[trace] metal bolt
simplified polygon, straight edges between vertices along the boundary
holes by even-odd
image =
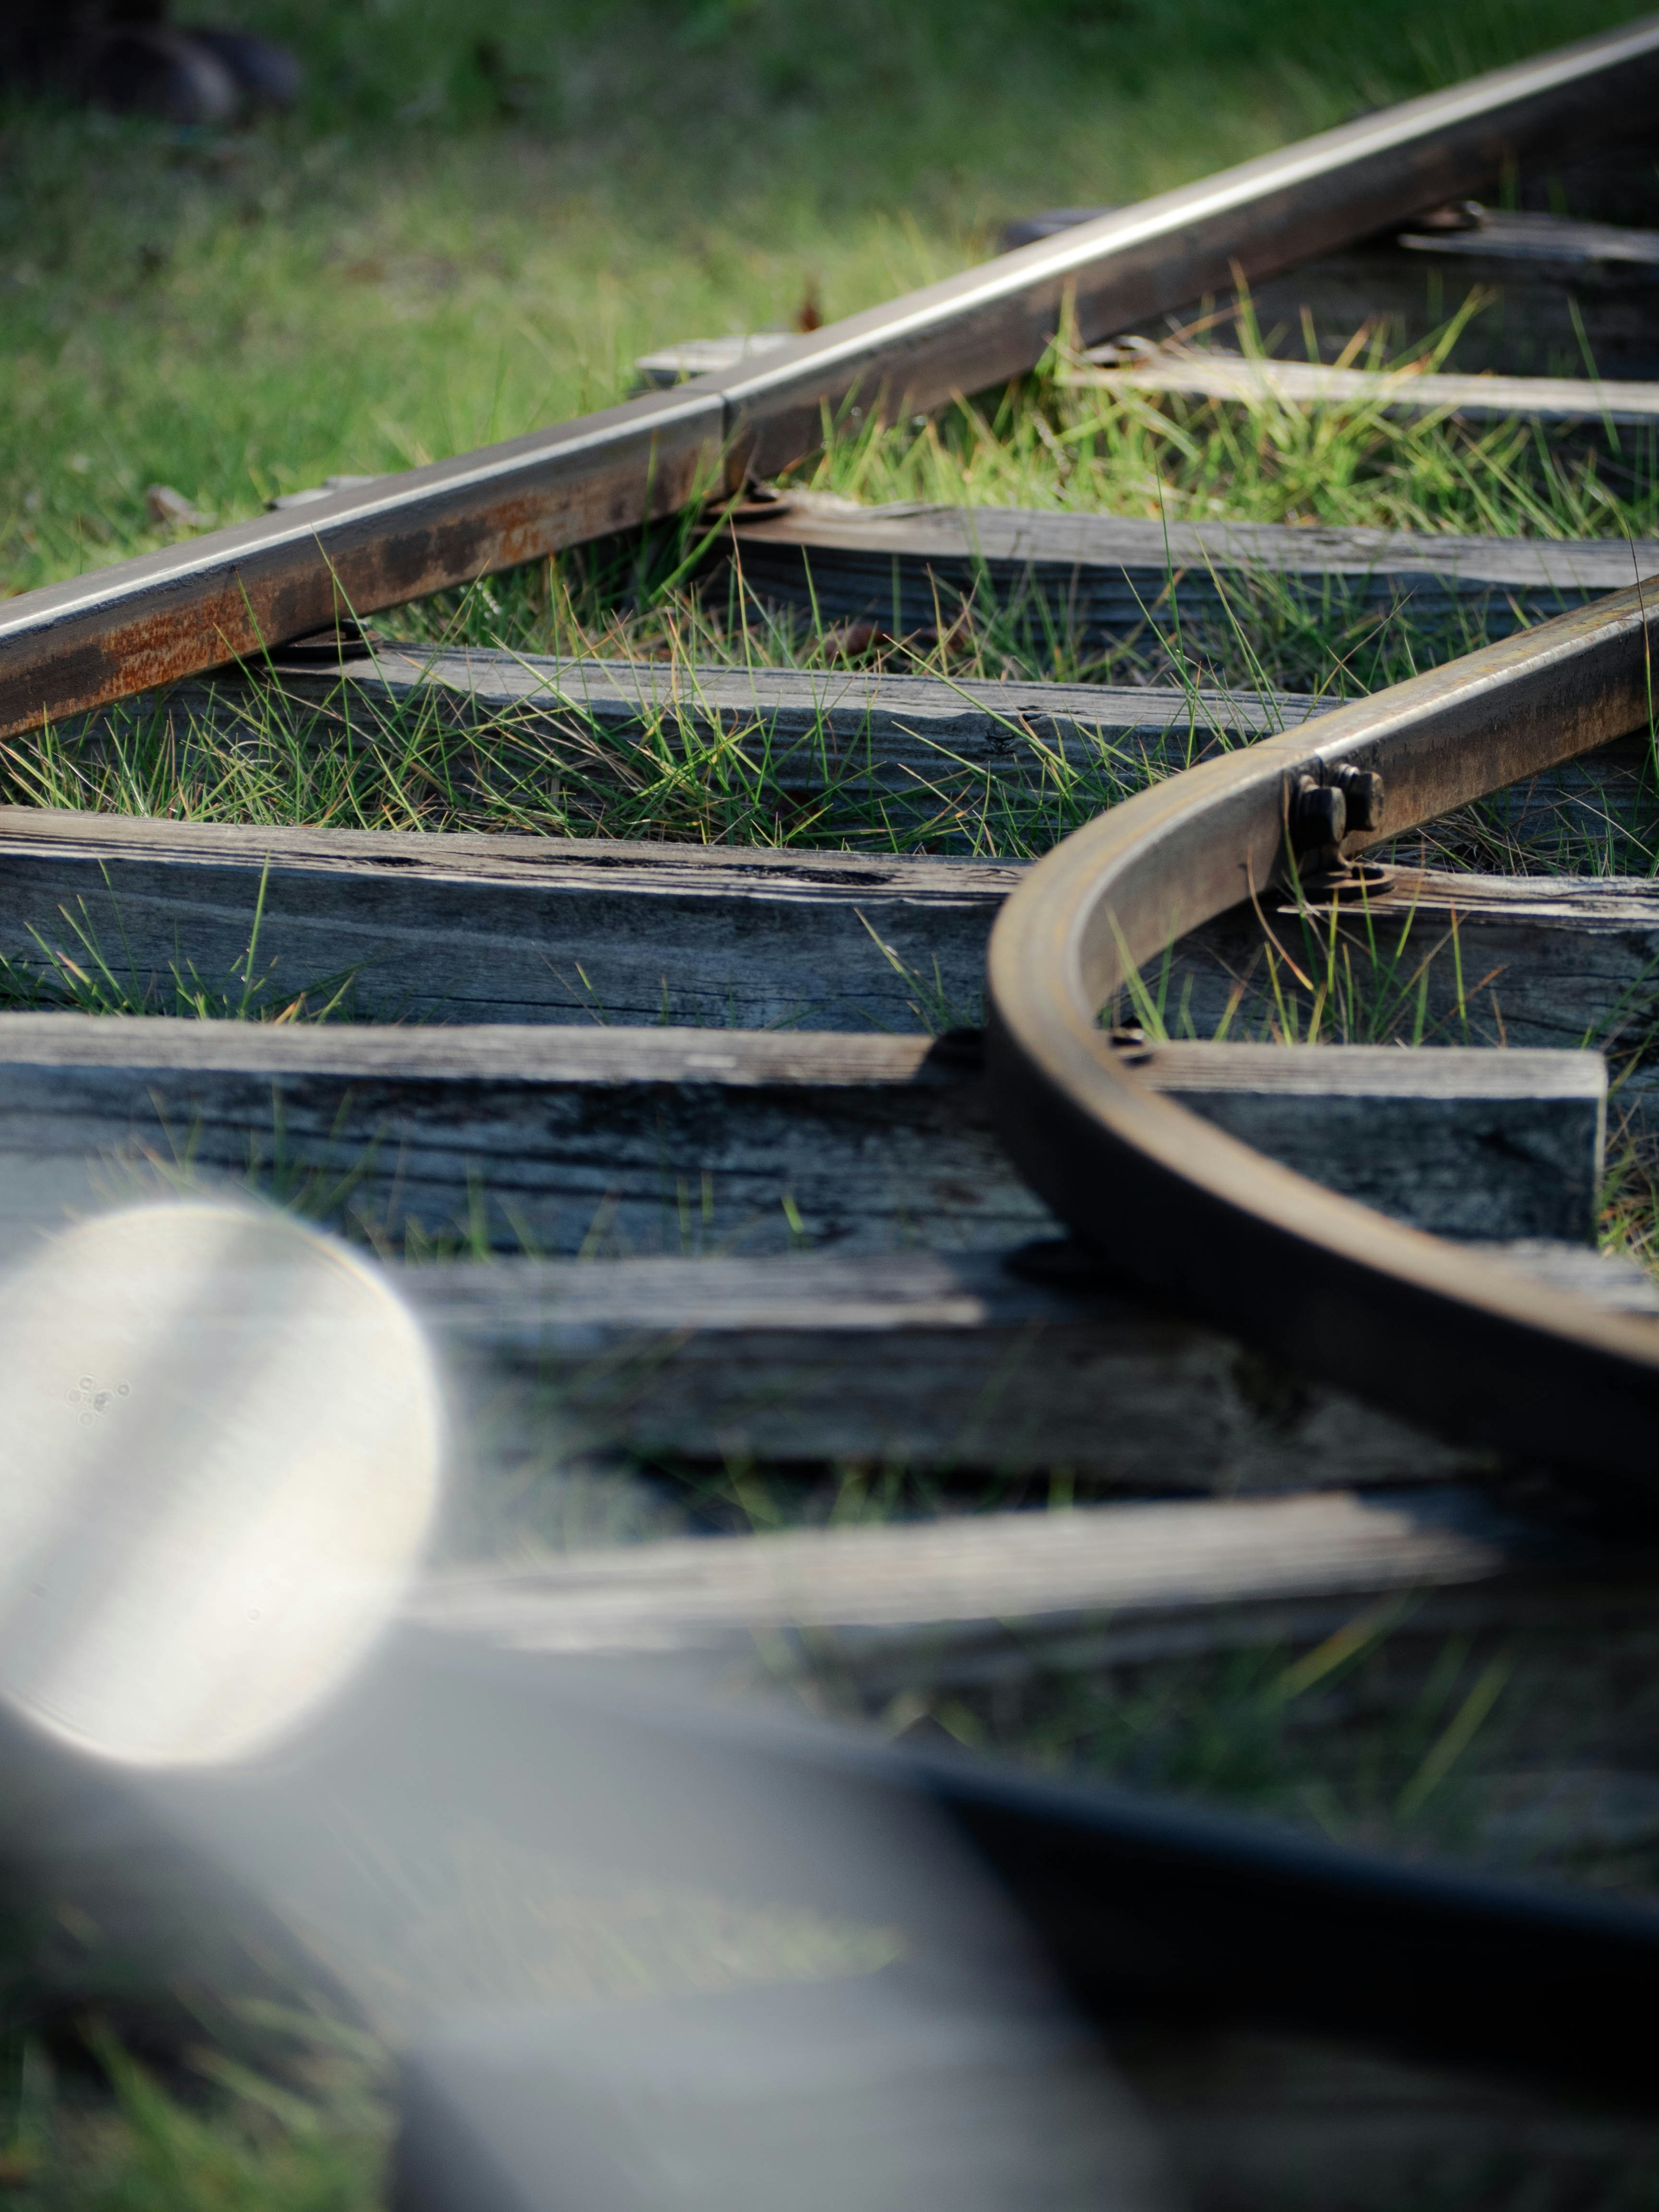
[[[1381,827],[1384,800],[1384,781],[1379,773],[1346,764],[1337,769],[1334,779],[1345,800],[1348,830],[1374,830]]]
[[[1346,796],[1338,786],[1320,784],[1309,776],[1304,778],[1291,798],[1289,818],[1291,842],[1297,850],[1337,847],[1347,831],[1347,817]]]

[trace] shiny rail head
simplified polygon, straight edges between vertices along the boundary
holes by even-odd
[[[175,1203],[119,1212],[69,1230],[0,1281],[0,1697],[26,1718],[68,1745],[124,1765],[191,1767],[248,1758],[285,1736],[348,1679],[390,1617],[422,1549],[438,1498],[444,1425],[433,1360],[416,1324],[378,1273],[340,1244],[276,1213],[221,1203]]]

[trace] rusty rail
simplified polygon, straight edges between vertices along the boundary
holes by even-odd
[[[1290,1362],[1443,1431],[1563,1469],[1650,1504],[1659,1485],[1659,1330],[1530,1282],[1480,1255],[1407,1229],[1273,1164],[1148,1088],[1099,1026],[1099,1013],[1131,974],[1181,933],[1288,875],[1298,816],[1341,832],[1353,775],[1382,779],[1376,823],[1340,838],[1341,858],[1649,722],[1659,602],[1638,586],[1163,783],[1096,818],[1041,860],[1000,913],[988,954],[988,1066],[1003,1139],[1023,1172],[1054,1208],[1128,1277]]]
[[[16,598],[0,617],[0,736],[17,732],[329,626],[344,609],[363,615],[681,510],[702,494],[791,460],[819,440],[824,417],[858,404],[896,413],[931,408],[1033,367],[1069,313],[1085,341],[1103,337],[1245,276],[1261,278],[1485,184],[1519,155],[1568,150],[1645,126],[1659,101],[1659,17],[1373,114],[1012,253],[779,348],[759,364],[714,375],[464,457],[413,471]]]

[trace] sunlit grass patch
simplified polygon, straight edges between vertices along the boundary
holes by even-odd
[[[189,2090],[164,2083],[109,2031],[90,2031],[88,2048],[108,2078],[110,2100],[92,2100],[84,2081],[63,2081],[38,2041],[18,2049],[9,2144],[0,2154],[0,2173],[19,2212],[221,2212],[224,2207],[258,2204],[263,2212],[366,2212],[380,2201],[392,2122],[386,2060],[363,2035],[338,2035],[331,2049],[324,2039],[331,2023],[295,2016],[312,2053],[296,2081],[264,2065],[251,2065],[204,2039],[192,2057],[196,2081]]]
[[[904,501],[1165,516],[1171,520],[1226,520],[1562,538],[1652,535],[1659,503],[1653,434],[1643,429],[1568,436],[1532,418],[1467,422],[1448,412],[1401,414],[1376,401],[1307,404],[1262,392],[1246,400],[1094,391],[1066,381],[1067,348],[1062,339],[1031,377],[957,404],[914,426],[828,422],[823,450],[798,472],[805,485],[875,503]],[[1461,317],[1454,319],[1424,356],[1437,363],[1453,346]]]
[[[1239,737],[1227,700],[1191,682],[1177,687],[1178,713],[1150,712],[1145,731],[1124,731],[1125,702],[1103,703],[1098,730],[1083,717],[1062,744],[1032,725],[1013,696],[1004,710],[974,697],[1002,759],[991,769],[926,730],[888,738],[868,720],[850,727],[847,714],[786,732],[762,702],[739,714],[704,699],[700,672],[718,663],[681,657],[697,634],[672,632],[661,700],[622,719],[586,709],[556,672],[524,665],[532,688],[506,706],[431,681],[386,690],[354,681],[290,695],[280,681],[185,687],[0,747],[0,792],[15,802],[177,819],[398,830],[465,830],[1005,856],[1040,853],[1095,813]],[[911,669],[959,684],[961,672],[918,659]]]
[[[1525,0],[1504,8],[1366,0],[1335,18],[1318,0],[1116,0],[1109,9],[993,0],[967,9],[925,0],[900,14],[851,0],[830,33],[804,0],[588,0],[554,11],[538,0],[400,0],[393,13],[318,0],[244,0],[237,21],[294,42],[308,66],[301,112],[248,131],[192,133],[8,102],[0,172],[0,586],[21,589],[166,542],[145,494],[159,480],[225,522],[327,476],[410,466],[610,403],[626,390],[635,355],[685,337],[791,325],[811,301],[833,319],[953,272],[992,250],[1000,221],[1046,205],[1131,202],[1380,105],[1625,20],[1625,0]]]

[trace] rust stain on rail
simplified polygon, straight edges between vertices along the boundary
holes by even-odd
[[[319,520],[310,537],[295,542],[290,524],[275,527],[265,546],[243,526],[179,549],[193,568],[164,586],[124,590],[122,571],[111,571],[109,596],[63,610],[0,647],[0,735],[8,737],[179,681],[327,626],[346,611],[364,616],[672,514],[695,501],[720,456],[702,440],[688,449],[617,458],[579,454],[497,490],[445,492],[386,516],[374,510]],[[222,564],[212,562],[216,538],[233,541]]]

